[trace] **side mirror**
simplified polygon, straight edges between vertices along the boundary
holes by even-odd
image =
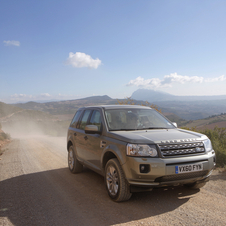
[[[172,122],[172,123],[177,129],[177,123],[176,122]]]
[[[86,125],[85,128],[85,133],[90,134],[99,134],[102,132],[98,130],[98,126],[94,125]]]

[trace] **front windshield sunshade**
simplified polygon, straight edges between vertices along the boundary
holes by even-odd
[[[168,120],[156,111],[152,109],[137,109],[130,108],[132,109],[117,109],[105,110],[105,115],[108,127],[110,131],[124,131],[135,130],[156,129],[169,129],[176,128]]]

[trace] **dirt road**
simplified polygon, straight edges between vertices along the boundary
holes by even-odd
[[[7,150],[0,157],[0,226],[7,225],[25,226],[35,225],[39,226],[62,225],[90,225],[94,226],[109,225],[218,225],[226,225],[226,173],[218,173],[216,170],[211,177],[211,181],[203,188],[198,191],[191,191],[183,187],[177,187],[166,189],[159,189],[146,193],[135,193],[129,201],[121,203],[115,203],[109,199],[104,184],[103,178],[97,174],[85,168],[83,173],[74,175],[69,172],[67,165],[66,138],[39,137],[33,138],[31,137],[26,139],[18,139],[8,144]]]

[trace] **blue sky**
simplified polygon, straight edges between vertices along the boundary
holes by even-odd
[[[7,103],[27,101],[59,99],[75,99],[95,95],[107,95],[113,98],[122,98],[131,96],[134,91],[140,88],[152,89],[166,92],[176,95],[226,95],[226,1],[190,0],[145,0],[139,1],[127,0],[101,1],[85,0],[81,1],[71,0],[52,0],[38,1],[24,0],[20,1],[2,0],[0,4],[0,101]]]

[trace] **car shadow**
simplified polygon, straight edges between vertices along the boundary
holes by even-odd
[[[176,209],[184,204],[199,191],[189,190],[182,186],[156,189],[150,192],[138,193],[134,193],[130,200],[126,202],[118,203],[113,202],[108,196],[105,187],[103,177],[88,169],[84,168],[83,172],[79,174],[71,174],[67,167],[59,169],[35,173],[27,174],[4,180],[0,182],[0,221],[9,221],[14,225],[18,226],[31,225],[91,225],[109,225],[125,223],[162,214]]]
[[[221,172],[215,173],[210,176],[210,180],[214,181],[221,180],[226,180],[226,171]]]

